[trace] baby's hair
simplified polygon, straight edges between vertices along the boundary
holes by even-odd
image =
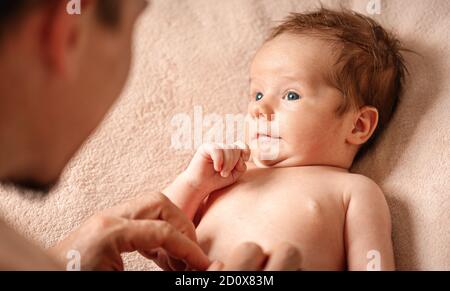
[[[317,37],[327,40],[337,48],[337,60],[333,72],[328,76],[331,83],[341,91],[344,99],[337,111],[340,115],[348,111],[351,107],[358,108],[366,105],[375,107],[379,113],[379,123],[371,138],[361,147],[356,158],[360,157],[374,141],[390,120],[397,106],[399,98],[402,94],[407,70],[404,59],[400,52],[409,50],[404,49],[399,41],[393,34],[389,33],[374,20],[358,13],[346,10],[334,11],[322,7],[317,11],[306,13],[292,13],[278,26],[273,30],[269,40],[273,39],[282,34],[287,33]]]

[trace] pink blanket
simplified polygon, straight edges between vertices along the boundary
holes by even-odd
[[[246,111],[249,61],[267,34],[268,29],[292,11],[302,11],[316,7],[318,1],[278,0],[154,0],[152,6],[141,19],[136,32],[135,62],[131,79],[121,99],[106,120],[69,166],[58,187],[45,201],[29,200],[12,189],[0,189],[0,210],[4,218],[24,234],[45,246],[52,245],[94,212],[131,197],[163,188],[188,162],[193,150],[175,150],[170,143],[175,130],[170,122],[178,114],[187,114],[193,118],[195,104],[200,107],[204,116],[216,113],[220,119],[228,113],[240,113]],[[397,0],[393,1],[381,0],[380,13],[372,16],[397,33],[406,45],[421,55],[406,54],[411,75],[406,93],[390,126],[374,149],[353,169],[374,179],[384,189],[392,213],[394,242],[397,265],[400,270],[421,270],[450,269],[450,113],[450,35],[450,1]],[[345,6],[366,14],[378,11],[365,8],[370,0],[322,1],[325,6],[332,7]],[[126,255],[126,268],[135,270],[150,269],[155,265],[134,254]]]

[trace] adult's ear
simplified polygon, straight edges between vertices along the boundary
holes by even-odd
[[[379,118],[379,114],[377,109],[371,106],[364,106],[356,113],[353,124],[353,128],[347,137],[347,142],[354,145],[361,145],[368,141],[377,127]]]
[[[67,1],[52,1],[47,10],[43,26],[43,43],[44,53],[46,57],[47,63],[53,72],[65,78],[72,78],[76,75],[80,65],[84,47],[87,32],[90,27],[88,22],[92,20],[92,16],[96,14],[92,12],[96,0],[80,0],[82,5],[81,15],[72,13],[69,9]]]

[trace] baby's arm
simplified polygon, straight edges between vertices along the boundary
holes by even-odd
[[[247,145],[232,145],[206,144],[201,146],[194,156],[187,169],[176,178],[174,182],[167,187],[163,192],[176,205],[185,212],[185,213],[192,221],[203,200],[212,192],[232,184],[246,171],[246,167],[245,162],[249,160],[250,152]]]
[[[189,181],[188,177],[183,172],[168,186],[162,191],[172,202],[186,214],[192,222],[194,216],[202,201],[208,194],[193,186]]]
[[[347,264],[348,270],[379,270],[395,270],[395,266],[391,235],[391,223],[389,210],[384,195],[379,187],[371,179],[364,177],[355,180],[350,191],[346,198],[348,205],[346,217],[345,236],[345,240],[347,255]]]

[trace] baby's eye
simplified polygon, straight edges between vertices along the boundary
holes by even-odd
[[[301,98],[300,95],[295,92],[291,91],[287,93],[285,97],[286,97],[286,99],[290,101],[299,100]]]
[[[264,96],[261,92],[257,92],[255,97],[256,101],[257,101],[261,100]]]

